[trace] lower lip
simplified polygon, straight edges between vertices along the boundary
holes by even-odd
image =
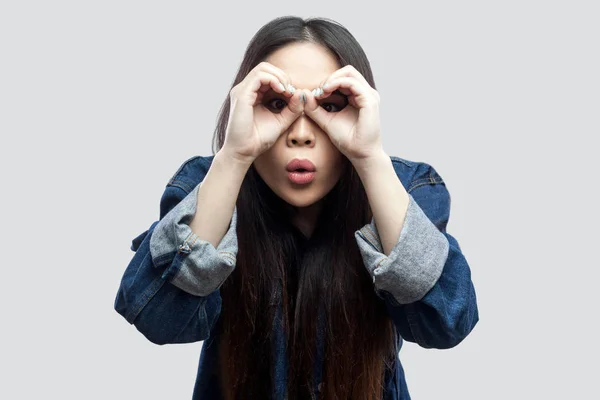
[[[315,172],[288,172],[288,176],[291,182],[295,183],[296,184],[307,184],[314,180],[315,174]]]

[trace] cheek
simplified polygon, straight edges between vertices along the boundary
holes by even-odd
[[[256,159],[253,163],[254,168],[262,180],[266,182],[268,179],[265,175],[269,168],[266,164],[267,159],[263,157],[264,153]]]
[[[344,161],[345,156],[336,148],[332,146],[332,147],[328,149],[325,156],[327,161],[328,167],[331,169],[339,170],[343,167]]]
[[[327,185],[330,186],[335,185],[341,176],[342,175],[344,166],[343,159],[340,155],[336,154],[331,154],[327,164],[327,176],[326,180],[328,181]]]
[[[257,158],[254,162],[254,167],[257,173],[264,182],[272,189],[274,189],[274,186],[279,186],[281,183],[281,174],[277,174],[281,167],[279,167],[274,157],[270,156],[267,151]]]

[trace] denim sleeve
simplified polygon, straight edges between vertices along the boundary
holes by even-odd
[[[219,273],[206,281],[207,286],[201,289],[195,288],[196,294],[189,293],[176,285],[184,286],[202,283],[202,274],[191,274],[196,280],[195,282],[185,275],[199,265],[215,266],[220,263],[226,270],[233,267],[233,259],[228,252],[233,249],[231,237],[224,238],[218,247],[219,251],[196,239],[180,224],[186,221],[185,215],[191,206],[192,199],[185,190],[175,185],[167,185],[161,200],[161,218],[133,240],[131,248],[135,253],[125,270],[114,302],[114,308],[121,315],[150,341],[160,345],[172,343],[188,343],[209,339],[219,317],[222,303],[219,288],[214,289],[226,274]],[[207,262],[200,263],[200,254],[205,254]],[[236,227],[234,219],[229,233]]]
[[[409,188],[409,205],[399,239],[387,257],[384,253],[374,220],[354,233],[365,265],[373,279],[375,293],[384,301],[389,314],[402,337],[425,348],[451,348],[461,342],[471,331],[479,319],[475,292],[468,263],[456,239],[446,231],[450,210],[450,195],[443,180],[431,166],[427,166],[413,180]]]
[[[197,202],[197,197],[200,184],[198,184],[185,198],[166,214],[156,227],[150,242],[150,250],[152,257],[156,264],[160,264],[160,260],[175,252],[185,254],[181,263],[171,265],[165,270],[163,277],[179,288],[191,294],[198,296],[207,296],[220,287],[235,268],[238,246],[236,230],[237,214],[237,207],[235,207],[229,227],[216,249],[210,242],[200,239],[191,229],[189,225],[195,213]]]

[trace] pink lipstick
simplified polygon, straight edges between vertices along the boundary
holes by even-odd
[[[294,159],[287,164],[286,168],[290,181],[296,184],[307,184],[313,181],[316,173],[316,169],[314,165],[311,161],[306,159],[302,160],[298,159]]]

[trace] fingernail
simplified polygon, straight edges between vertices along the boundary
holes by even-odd
[[[325,83],[322,87],[323,89],[327,89],[325,88],[329,87],[330,83]]]
[[[280,82],[279,84],[281,89],[284,91],[285,91],[285,86]]]
[[[295,88],[290,84],[288,84],[288,91],[293,94],[294,94],[295,90]]]
[[[304,92],[302,92],[301,95],[301,99],[303,103],[306,103],[306,96]]]

